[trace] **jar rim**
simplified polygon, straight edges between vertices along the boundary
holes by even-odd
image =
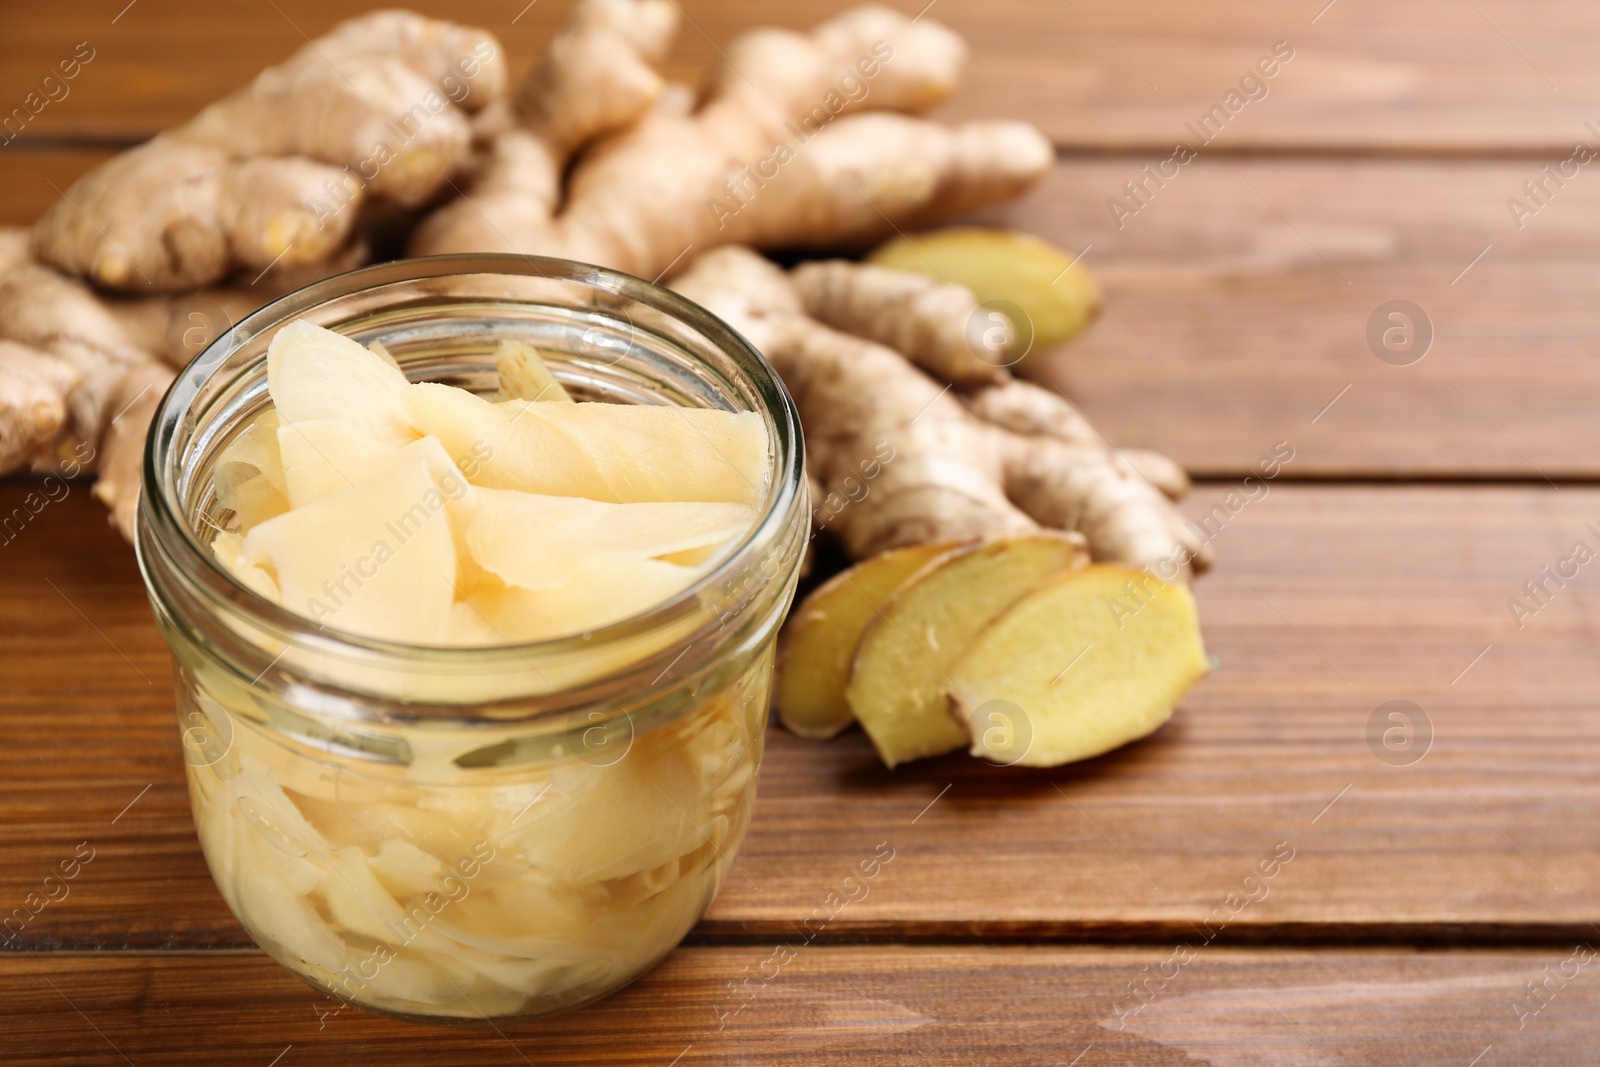
[[[644,636],[669,625],[702,605],[701,594],[757,565],[766,551],[779,552],[785,528],[805,499],[804,451],[798,412],[782,379],[757,349],[720,317],[668,288],[619,271],[555,257],[497,253],[464,253],[397,260],[365,267],[314,282],[256,310],[215,339],[180,371],[158,406],[147,437],[142,468],[137,545],[147,584],[155,594],[147,555],[158,548],[197,595],[210,606],[235,613],[249,623],[326,652],[397,658],[444,668],[517,660],[533,663],[583,653]],[[612,293],[687,325],[727,357],[750,384],[771,435],[771,473],[755,521],[743,538],[690,587],[642,612],[591,630],[534,641],[484,646],[418,645],[360,635],[328,627],[270,600],[243,584],[217,560],[186,515],[188,506],[179,493],[177,440],[201,393],[242,346],[331,301],[391,284],[468,275],[505,275],[571,282]]]

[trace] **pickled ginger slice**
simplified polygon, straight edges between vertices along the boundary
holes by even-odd
[[[245,536],[242,560],[273,575],[284,607],[306,615],[322,625],[370,637],[415,644],[437,644],[446,637],[455,590],[456,552],[447,510],[451,497],[436,480],[429,460],[412,456],[313,504],[287,512],[254,528]]]
[[[594,403],[561,404],[516,400],[496,403],[452,386],[419,383],[403,395],[416,432],[438,436],[452,456],[470,455],[482,461],[463,465],[470,480],[481,486],[620,503],[650,501],[701,501],[755,504],[762,496],[767,478],[768,440],[760,415],[694,408]]]

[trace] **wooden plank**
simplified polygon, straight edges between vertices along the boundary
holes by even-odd
[[[596,1006],[552,1019],[465,1029],[422,1028],[365,1015],[320,996],[261,955],[15,956],[0,960],[4,1058],[14,1065],[147,1063],[295,1065],[401,1061],[418,1065],[561,1063],[646,1064],[952,1064],[1028,1065],[1072,1063],[1346,1065],[1462,1066],[1469,1063],[1588,1064],[1600,1032],[1600,985],[1593,976],[1593,950],[1567,946],[1535,952],[1282,952],[1198,949],[1165,981],[1157,971],[1178,949],[1166,944],[1123,949],[921,948],[791,946],[797,954],[780,968],[768,963],[776,945],[680,950],[642,981]],[[1523,984],[1552,975],[1541,1011]],[[1127,987],[1150,979],[1143,1005]]]
[[[1104,0],[1042,6],[1020,0],[945,0],[928,14],[963,33],[974,49],[965,85],[947,115],[1029,118],[1065,146],[1165,148],[1214,107],[1280,39],[1294,48],[1294,59],[1225,125],[1217,150],[1286,146],[1412,152],[1510,151],[1549,154],[1571,145],[1600,106],[1600,75],[1590,60],[1600,14],[1587,0],[1556,0],[1531,7],[1500,0],[1464,5],[1444,0],[1214,0],[1203,5],[1171,0],[1133,4]],[[0,104],[9,113],[84,41],[95,56],[21,131],[24,139],[138,139],[183,119],[343,18],[368,8],[353,1],[282,0],[269,5],[193,5],[177,0],[95,0],[66,8],[9,8],[0,13]],[[684,0],[685,23],[667,73],[693,82],[735,34],[756,25],[808,26],[848,6],[838,0],[813,0],[777,7],[752,0]],[[532,64],[566,5],[419,0],[409,7],[485,27],[500,36],[518,72]],[[926,7],[920,0],[894,4],[910,14]]]
[[[858,861],[886,841],[897,853],[869,894],[828,921],[828,936],[1167,938],[1209,921],[1251,940],[1559,941],[1588,935],[1600,886],[1600,697],[1600,661],[1594,657],[1595,579],[1585,568],[1519,629],[1506,603],[1579,540],[1600,549],[1600,490],[1576,488],[1393,488],[1272,485],[1251,503],[1219,483],[1198,488],[1188,507],[1213,533],[1220,566],[1197,587],[1209,648],[1221,661],[1168,726],[1146,741],[1089,763],[1046,772],[995,768],[959,755],[883,771],[857,731],[829,743],[806,742],[772,729],[752,831],[700,936],[781,935],[822,906]],[[9,857],[0,868],[0,901],[13,908],[82,841],[97,851],[64,900],[35,916],[12,947],[145,948],[247,944],[212,887],[193,837],[167,680],[167,656],[152,625],[132,557],[79,486],[0,547],[0,829]],[[1432,750],[1412,766],[1386,763],[1367,742],[1368,719],[1389,700],[1415,701],[1432,721]],[[1276,848],[1295,851],[1263,893],[1245,881]],[[10,514],[25,487],[0,485],[0,514]]]
[[[65,150],[21,151],[0,157],[0,211],[0,225],[30,226],[79,176],[109,157],[110,151],[90,149],[69,149]]]
[[[1105,283],[1106,310],[1086,335],[1035,369],[1078,402],[1112,440],[1164,450],[1201,475],[1236,476],[1285,439],[1297,449],[1288,477],[1485,477],[1533,480],[1594,477],[1600,473],[1600,365],[1594,359],[1600,328],[1591,310],[1600,300],[1600,279],[1587,265],[1600,230],[1600,184],[1585,175],[1565,184],[1519,230],[1506,203],[1541,172],[1535,162],[1423,162],[1198,158],[1160,188],[1154,184],[1138,213],[1114,218],[1106,203],[1123,191],[1155,157],[1067,160],[1027,199],[987,217],[1046,235],[1074,253]],[[1379,359],[1382,331],[1393,324],[1380,309],[1398,299],[1420,306],[1433,331],[1431,350],[1406,367]],[[1403,363],[1421,348],[1388,357]],[[1378,322],[1379,348],[1367,335]]]

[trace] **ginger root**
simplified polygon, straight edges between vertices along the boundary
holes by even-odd
[[[796,288],[781,269],[748,249],[726,246],[697,258],[672,286],[729,321],[768,357],[795,396],[806,435],[809,468],[826,493],[848,497],[846,480],[859,478],[863,461],[881,460],[863,498],[842,506],[828,524],[855,560],[901,545],[1058,529],[1082,532],[1094,559],[1145,568],[1181,582],[1210,561],[1208,547],[1134,461],[1101,439],[1069,401],[1018,379],[956,395],[898,353],[878,343],[834,330],[807,315]],[[1168,460],[1147,455],[1141,461],[1174,493],[1182,489],[1181,472]]]
[[[112,159],[79,179],[37,223],[33,237],[38,257],[61,270],[113,290],[171,291],[215,284],[238,269],[259,272],[275,264],[308,266],[333,258],[351,239],[359,209],[369,194],[412,208],[430,202],[468,158],[472,137],[470,116],[506,93],[503,53],[491,34],[401,11],[383,11],[347,21],[186,123]]]
[[[111,509],[113,522],[131,540],[145,436],[152,414],[178,367],[245,314],[301,282],[303,274],[269,271],[252,287],[220,287],[189,293],[125,297],[101,296],[83,282],[31,259],[26,230],[0,227],[0,476],[24,468],[73,476],[97,470],[101,477],[93,492]]]
[[[96,487],[96,495],[112,508],[114,521],[130,536],[145,431],[154,408],[172,378],[172,371],[132,341],[112,309],[83,284],[29,260],[21,231],[0,231],[0,340],[7,343],[0,347],[0,475],[30,464],[36,471],[72,475],[98,467],[112,474]]]
[[[1013,340],[1011,323],[1000,315],[997,332],[991,337],[991,323],[980,315],[978,303],[971,291],[957,285],[940,283],[918,274],[834,260],[802,263],[790,275],[807,314],[840,331],[872,340],[896,350],[932,375],[960,386],[1003,382],[1008,377],[1004,367]]]
[[[1035,129],[1019,122],[980,122],[948,127],[908,116],[939,101],[954,88],[966,53],[961,39],[929,18],[914,20],[880,7],[854,8],[805,34],[767,28],[747,33],[723,50],[726,63],[698,108],[682,87],[664,85],[648,66],[665,51],[675,27],[676,7],[665,0],[580,0],[544,62],[517,99],[517,124],[495,137],[486,161],[464,195],[425,219],[411,246],[416,253],[501,251],[553,255],[600,263],[648,278],[660,276],[690,250],[735,242],[761,247],[814,247],[870,243],[894,230],[1016,195],[1043,175],[1053,161],[1052,147]],[[563,193],[560,175],[581,148]],[[609,63],[572,58],[607,55]]]
[[[277,294],[364,261],[377,203],[424,211],[449,192],[467,189],[427,214],[408,239],[416,253],[513,251],[572,257],[655,278],[691,252],[738,241],[767,247],[866,246],[893,232],[1016,195],[1043,175],[1054,159],[1050,143],[1026,123],[976,122],[948,127],[913,116],[953,91],[966,55],[963,41],[930,18],[913,19],[877,6],[853,9],[805,33],[756,29],[722,49],[725,63],[698,107],[684,86],[667,85],[655,69],[674,38],[680,15],[671,0],[577,0],[533,74],[511,95],[500,45],[484,31],[394,10],[350,19],[188,121],[80,177],[23,239],[0,234],[0,337],[28,348],[0,356],[0,475],[23,465],[59,470],[68,456],[127,473],[101,490],[130,516],[138,466],[99,454],[108,425],[122,412],[114,447],[139,452],[147,396],[159,395],[160,361],[181,365],[218,331]],[[1004,381],[1004,371],[960,354],[960,323],[930,329],[918,344],[897,337],[938,372],[965,381]]]
[[[1069,728],[1054,729],[1046,719],[1039,752],[1014,751],[1018,716],[1003,694],[950,717],[951,669],[989,629],[1003,629],[1026,669],[1024,697],[1041,701],[1041,715],[1072,719],[1070,709],[1034,677],[1060,644],[1010,624],[1011,615],[1086,561],[1076,548],[1086,542],[1091,558],[1138,567],[1174,581],[1162,604],[1188,595],[1183,583],[1209,563],[1209,548],[1171,503],[1189,487],[1184,471],[1163,455],[1116,450],[1064,396],[1017,379],[1004,369],[1012,337],[1004,333],[990,345],[964,330],[978,305],[970,291],[896,271],[844,262],[801,264],[789,275],[756,253],[733,245],[699,256],[672,286],[726,319],[763,351],[794,394],[806,437],[809,474],[822,489],[818,518],[860,563],[816,590],[792,613],[776,693],[780,718],[802,736],[828,737],[857,718],[887,766],[972,745],[972,752],[1002,763],[1054,764],[1090,754],[1154,730],[1197,677],[1187,645],[1175,638],[1139,648],[1151,685],[1112,686],[1115,671],[1095,673],[1095,687],[1072,689],[1097,704],[1090,748],[1074,748]],[[977,541],[942,553],[908,575],[918,546]],[[1077,587],[1044,601],[1087,613]],[[1029,606],[1027,618],[1036,631],[1053,626],[1047,612]],[[1122,715],[1114,698],[1128,694],[1136,702]],[[990,642],[983,655],[993,659],[1004,646]],[[979,721],[997,715],[1006,721],[996,728]],[[972,374],[974,361],[993,373]]]
[[[81,379],[79,372],[70,365],[34,348],[11,341],[0,341],[0,470],[10,470],[26,462],[57,439],[67,419],[67,397]]]

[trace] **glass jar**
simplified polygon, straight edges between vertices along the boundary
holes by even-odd
[[[147,449],[136,546],[158,623],[175,657],[178,714],[197,833],[216,883],[239,921],[264,950],[319,989],[382,1014],[434,1022],[551,1013],[604,996],[650,968],[697,922],[728,872],[749,820],[767,715],[776,631],[792,597],[808,527],[798,416],[773,369],[727,325],[674,293],[625,275],[565,261],[519,256],[450,256],[380,265],[321,282],[257,311],[217,340],[181,374],[156,415]],[[690,589],[645,613],[593,631],[516,647],[420,648],[330,631],[255,594],[215,561],[208,540],[234,518],[218,504],[212,475],[218,454],[267,406],[265,348],[278,327],[299,318],[338,330],[364,344],[380,340],[411,377],[488,392],[497,385],[492,350],[507,336],[535,344],[560,382],[579,399],[758,411],[768,424],[772,461],[755,526]]]

